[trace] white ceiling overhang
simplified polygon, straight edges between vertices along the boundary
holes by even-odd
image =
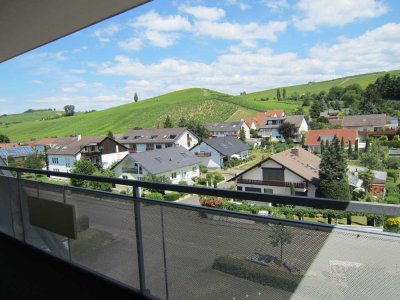
[[[152,0],[0,0],[0,63],[5,61],[11,58],[48,43],[108,18],[150,1]]]

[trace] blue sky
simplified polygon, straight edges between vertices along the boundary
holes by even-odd
[[[400,69],[400,2],[396,0],[262,0],[180,1],[156,0],[140,7],[27,53],[0,65],[0,113],[18,113],[30,108],[53,108],[62,109],[65,104],[74,104],[77,110],[103,109],[132,101],[134,92],[142,99],[189,87],[203,87],[237,95],[242,91],[251,92],[275,87],[330,79],[353,74]]]

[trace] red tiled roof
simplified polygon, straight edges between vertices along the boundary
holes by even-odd
[[[264,124],[267,117],[274,117],[276,113],[277,117],[281,117],[285,115],[284,111],[280,109],[275,109],[277,110],[270,110],[265,112],[261,112],[256,115],[256,116],[245,119],[246,124],[250,127],[251,127],[252,122],[255,122],[256,123],[256,127],[257,129],[262,125]]]
[[[309,130],[307,133],[306,139],[305,141],[305,145],[309,146],[320,145],[320,136],[336,136],[340,141],[343,136],[345,144],[347,144],[349,140],[350,140],[353,145],[358,137],[358,131],[355,129],[324,129],[322,130]]]

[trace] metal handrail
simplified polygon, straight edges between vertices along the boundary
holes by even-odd
[[[314,197],[296,196],[291,196],[232,190],[230,190],[202,187],[160,183],[145,181],[132,180],[97,176],[68,173],[12,167],[4,166],[0,166],[0,170],[4,170],[13,171],[19,173],[28,173],[69,178],[76,179],[109,183],[136,187],[147,188],[191,194],[206,195],[220,197],[271,203],[278,204],[292,205],[316,208],[325,209],[330,209],[355,212],[394,216],[400,216],[400,205],[374,203],[331,199]]]

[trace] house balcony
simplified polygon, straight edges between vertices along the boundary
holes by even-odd
[[[245,179],[237,179],[237,183],[245,184],[260,185],[274,186],[285,187],[291,187],[292,185],[296,188],[307,188],[307,184],[304,182],[287,182],[283,181],[267,180],[263,180]]]
[[[195,152],[194,154],[198,157],[211,157],[211,152]]]
[[[359,136],[360,135],[375,136],[392,136],[399,135],[400,133],[400,127],[399,127],[396,129],[386,128],[385,130],[381,130],[365,131],[358,131]]]
[[[365,227],[340,226],[277,218],[273,216],[266,216],[143,198],[138,191],[139,187],[217,197],[354,212],[364,215],[369,214],[400,216],[400,206],[394,205],[267,194],[148,182],[62,173],[55,175],[70,178],[132,186],[132,195],[125,195],[69,186],[63,186],[24,179],[23,173],[52,175],[56,173],[47,171],[0,167],[0,213],[0,242],[2,233],[49,258],[56,259],[67,265],[83,272],[102,287],[107,283],[114,284],[152,299],[379,299],[396,299],[400,293],[399,257],[400,235],[380,232],[376,227]],[[74,273],[62,269],[62,278]],[[48,281],[42,282],[44,292]],[[17,177],[3,170],[13,171]],[[74,277],[70,275],[70,281],[76,283]],[[70,284],[64,287],[69,293]],[[277,241],[284,240],[282,247]],[[42,281],[33,279],[37,285]]]
[[[143,172],[139,173],[139,169],[137,168],[128,168],[124,167],[123,169],[122,167],[122,173],[138,174],[143,174],[141,173]]]

